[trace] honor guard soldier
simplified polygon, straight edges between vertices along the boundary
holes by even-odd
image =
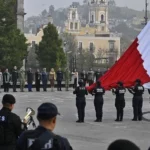
[[[144,88],[141,83],[141,80],[139,79],[138,78],[135,82],[135,86],[131,88],[129,88],[129,91],[132,95],[133,93],[133,98],[132,103],[134,116],[132,120],[133,121],[142,121],[142,113],[143,99],[142,95],[144,94]]]
[[[25,131],[20,137],[17,143],[17,150],[72,150],[72,149],[67,139],[63,137],[57,135],[53,133],[54,127],[55,129],[57,116],[59,113],[56,106],[54,104],[50,103],[44,103],[39,106],[37,114],[37,118],[39,122],[39,126],[34,130]]]
[[[100,78],[101,76],[102,78],[102,72],[101,74],[100,69],[98,69],[96,73],[95,71],[95,77],[97,82]]]
[[[22,124],[20,117],[15,114],[11,112],[13,110],[15,102],[16,102],[14,97],[11,95],[7,94],[3,97],[2,101],[3,107],[0,111],[0,150],[16,150],[16,143],[18,138],[22,132],[26,129],[26,126],[23,122]]]
[[[87,78],[87,72],[86,74],[85,70],[83,70],[80,75],[80,77],[84,82],[84,86],[86,86]]]
[[[3,82],[4,88],[4,92],[9,92],[9,89],[11,77],[9,71],[8,73],[8,69],[7,68],[3,74]]]
[[[39,92],[40,90],[40,86],[41,78],[41,74],[38,68],[35,74],[35,79],[36,91]]]
[[[96,114],[96,118],[95,122],[102,122],[103,110],[103,105],[104,103],[103,96],[105,92],[105,89],[101,86],[101,82],[99,81],[97,81],[97,85],[95,89],[93,90],[92,95],[95,95],[94,103]]]
[[[81,78],[78,83],[79,85],[75,90],[73,93],[74,94],[76,94],[76,105],[78,113],[78,120],[75,122],[79,123],[83,123],[84,122],[85,112],[86,100],[85,95],[88,95],[88,93],[84,85],[84,82]]]
[[[117,119],[114,121],[123,121],[124,111],[125,104],[125,100],[124,96],[126,92],[126,89],[124,87],[122,82],[118,82],[117,85],[118,83],[118,87],[117,88],[112,90],[113,94],[117,95],[116,96],[115,102],[115,106],[117,111]]]
[[[12,73],[12,78],[13,88],[13,92],[17,92],[16,89],[17,85],[18,75],[17,67],[15,65]]]

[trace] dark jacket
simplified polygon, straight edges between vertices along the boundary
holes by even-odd
[[[48,80],[48,76],[46,72],[42,72],[42,80],[43,82],[47,82]]]
[[[84,80],[84,81],[87,80],[87,74],[82,72],[81,71],[80,78]]]
[[[115,89],[114,88],[112,92],[116,95],[115,104],[116,108],[118,106],[125,107],[125,100],[124,95],[125,97],[126,89],[123,87],[119,87]]]
[[[18,71],[14,69],[12,73],[12,80],[13,82],[17,82],[18,76]]]
[[[88,93],[85,87],[83,86],[84,87],[78,86],[73,93],[74,94],[76,94],[76,97],[79,98],[85,98],[85,95],[88,95]]]
[[[35,75],[35,82],[38,83],[41,81],[41,73],[40,72],[36,72]]]
[[[62,81],[63,79],[63,75],[62,71],[57,71],[57,81]]]
[[[10,72],[6,73],[8,72],[4,72],[3,75],[3,83],[10,83],[11,77],[9,73]]]
[[[101,77],[102,77],[102,72],[98,72],[98,71],[95,73],[96,81]]]
[[[33,82],[33,73],[30,71],[28,71],[27,74],[27,80],[28,84],[32,84]]]
[[[25,127],[21,121],[20,117],[13,113],[7,108],[5,108],[3,107],[0,111],[0,130],[1,128],[0,133],[0,150],[13,150],[15,149],[12,149],[16,147],[16,143],[18,138],[25,129]]]
[[[98,101],[99,100],[100,102],[103,98],[104,92],[105,94],[105,89],[102,87],[97,87],[93,90],[92,94],[95,95],[95,100],[97,100]]]
[[[38,138],[44,133],[48,131],[49,132],[49,136],[44,138],[43,139],[44,143],[46,144],[51,138],[53,139],[55,135],[55,134],[51,132],[52,131],[46,129],[43,127],[40,126],[38,127],[34,130],[30,130],[23,133],[19,139],[17,145],[17,150],[27,150],[27,148],[28,148],[32,145],[36,138]],[[59,137],[59,141],[61,146],[61,150],[72,150],[72,149],[67,139],[62,137],[58,136]],[[33,149],[34,150],[39,150],[40,148],[40,150],[45,146],[40,147],[40,144],[39,146],[40,140],[35,147],[37,146],[37,148]],[[27,144],[28,142],[28,146]]]

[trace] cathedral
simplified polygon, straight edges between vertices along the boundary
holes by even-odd
[[[108,8],[108,2],[105,0],[90,0],[89,5],[89,19],[87,24],[86,25],[82,25],[80,17],[78,11],[77,7],[73,6],[74,5],[70,6],[68,14],[68,18],[65,23],[65,32],[73,34],[76,38],[78,43],[78,47],[80,50],[83,49],[88,49],[89,51],[93,51],[93,53],[96,58],[101,57],[100,54],[103,50],[103,55],[104,59],[103,62],[105,61],[109,61],[110,63],[114,63],[120,56],[120,39],[119,37],[115,37],[109,30]]]

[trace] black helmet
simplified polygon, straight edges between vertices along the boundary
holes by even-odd
[[[141,84],[141,80],[140,79],[136,79],[135,82],[139,84]]]
[[[120,81],[116,83],[119,84],[117,85],[123,86],[123,82]]]
[[[84,81],[81,79],[79,79],[78,83],[79,85],[83,85]]]

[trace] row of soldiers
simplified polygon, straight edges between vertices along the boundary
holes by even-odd
[[[33,74],[31,67],[27,72],[27,77],[25,70],[21,68],[18,72],[16,65],[11,73],[10,74],[7,68],[3,74],[0,70],[0,88],[3,82],[4,90],[4,92],[8,92],[9,90],[10,81],[12,81],[13,91],[14,92],[16,92],[17,82],[19,79],[20,88],[22,93],[24,91],[25,83],[27,80],[28,90],[30,93],[32,90],[32,86],[34,79],[34,72]],[[61,68],[60,67],[56,73],[55,74],[55,70],[52,68],[49,74],[46,71],[46,69],[45,67],[41,73],[39,69],[35,72],[35,81],[36,91],[40,91],[40,85],[42,81],[43,91],[47,91],[47,82],[50,81],[51,89],[51,91],[54,91],[54,82],[56,79],[57,83],[57,90],[60,91],[61,91],[62,86],[62,82],[64,78],[64,74],[61,70]],[[79,77],[84,80],[84,84],[89,83],[89,85],[93,84],[95,80],[97,80],[103,75],[99,68],[95,73],[92,68],[87,72],[84,69],[79,75],[78,72],[77,73],[76,68],[74,72],[73,72],[69,74],[74,75],[74,88],[78,87],[77,86],[78,79]]]
[[[141,83],[141,79],[137,79],[134,86],[130,88],[128,88],[128,91],[132,94],[133,94],[132,104],[133,110],[133,117],[132,121],[142,121],[142,112],[143,100],[144,88]],[[76,105],[78,114],[78,118],[77,122],[80,123],[84,122],[85,112],[86,100],[85,95],[88,95],[88,93],[85,87],[84,82],[81,78],[79,81],[79,87],[77,87],[73,93],[74,94],[76,94]],[[115,121],[123,121],[124,112],[125,104],[125,97],[126,89],[124,86],[123,82],[119,81],[116,88],[111,89],[113,94],[116,95],[115,104],[116,109],[117,113],[117,116]],[[91,93],[94,97],[95,96],[94,100],[94,104],[96,113],[96,118],[95,122],[102,122],[103,114],[103,106],[104,102],[103,95],[105,94],[105,90],[102,86],[100,81],[97,81],[97,84],[95,88]]]

